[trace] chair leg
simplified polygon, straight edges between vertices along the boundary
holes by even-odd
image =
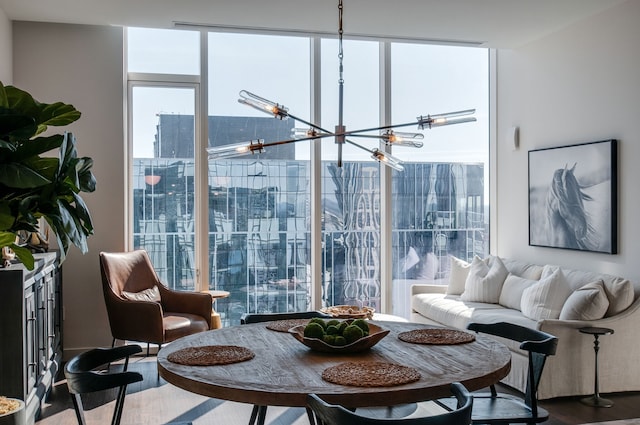
[[[77,420],[79,425],[86,425],[86,423],[83,412],[83,407],[81,398],[80,394],[70,394],[71,396],[75,411]]]
[[[115,346],[116,338],[114,338],[113,337],[112,342],[111,348],[114,348]]]
[[[255,421],[256,421],[259,409],[259,406],[257,405],[253,405],[253,407],[249,422],[249,424],[247,425],[255,425]]]
[[[147,358],[150,354],[150,345],[151,344],[147,343],[147,347],[146,354]]]
[[[258,412],[258,416],[256,425],[264,425],[265,423],[267,408],[267,406],[259,406]]]
[[[119,425],[121,418],[123,409],[125,394],[126,396],[126,385],[124,385],[119,388],[119,390],[115,406],[115,409],[112,420],[111,425]]]
[[[310,425],[320,425],[321,425],[319,420],[318,423],[319,424],[316,424],[315,417],[313,412],[311,408],[307,407],[306,406],[306,410]]]

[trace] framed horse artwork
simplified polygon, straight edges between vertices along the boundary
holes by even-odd
[[[533,150],[528,152],[529,172],[529,245],[613,254],[617,254],[617,141],[613,139],[587,143]]]

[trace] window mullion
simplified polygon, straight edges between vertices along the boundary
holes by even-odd
[[[383,314],[392,310],[391,288],[392,276],[392,260],[393,256],[392,237],[392,171],[390,167],[381,167],[380,167],[380,241],[380,263],[381,307]],[[381,42],[379,59],[380,109],[380,125],[390,125],[392,120],[391,113],[391,46],[389,42]],[[379,148],[391,153],[391,148],[381,141]]]
[[[310,229],[311,235],[311,305],[313,309],[320,309],[322,305],[322,287],[323,277],[322,254],[322,180],[321,139],[313,141],[310,145],[311,153],[311,167],[310,198],[311,204],[311,225]],[[321,40],[318,36],[311,39],[311,64],[310,68],[311,88],[311,112],[312,122],[321,122]]]

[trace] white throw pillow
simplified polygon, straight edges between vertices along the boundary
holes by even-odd
[[[450,256],[450,270],[449,281],[446,293],[448,295],[459,295],[464,292],[466,280],[470,270],[471,264],[463,260],[453,256]]]
[[[490,267],[483,260],[476,256],[472,262],[468,276],[465,283],[465,289],[461,296],[461,300],[475,302],[498,303],[503,284],[508,274],[508,271],[499,257],[492,257]]]
[[[538,280],[527,279],[510,273],[505,280],[500,294],[499,303],[502,306],[520,311],[521,309],[521,301],[524,290],[533,285],[538,283]]]
[[[562,308],[559,318],[562,320],[595,320],[603,318],[609,306],[609,302],[606,295],[603,280],[590,282],[572,293],[567,299]]]
[[[521,310],[524,316],[534,320],[551,319],[558,319],[563,306],[570,294],[571,290],[560,269],[556,269],[551,275],[542,279],[537,283],[529,287],[524,290],[521,302]]]
[[[603,279],[605,292],[609,301],[609,307],[605,317],[609,317],[617,314],[627,309],[633,303],[635,296],[633,284],[627,279],[603,273],[580,270],[561,269],[570,287],[574,290],[578,289],[587,283]],[[551,274],[559,266],[545,265],[542,275],[543,278]]]
[[[609,302],[609,307],[604,317],[609,317],[617,314],[625,310],[633,303],[635,295],[633,285],[628,279],[617,278],[610,281],[604,282],[604,290]]]
[[[128,300],[137,301],[143,301],[160,302],[161,300],[159,289],[157,285],[155,285],[151,288],[149,288],[139,292],[132,292],[122,291],[122,296]]]

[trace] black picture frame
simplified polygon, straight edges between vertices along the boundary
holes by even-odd
[[[533,150],[528,151],[529,187],[529,245],[613,254],[617,254],[617,139],[599,141]]]

